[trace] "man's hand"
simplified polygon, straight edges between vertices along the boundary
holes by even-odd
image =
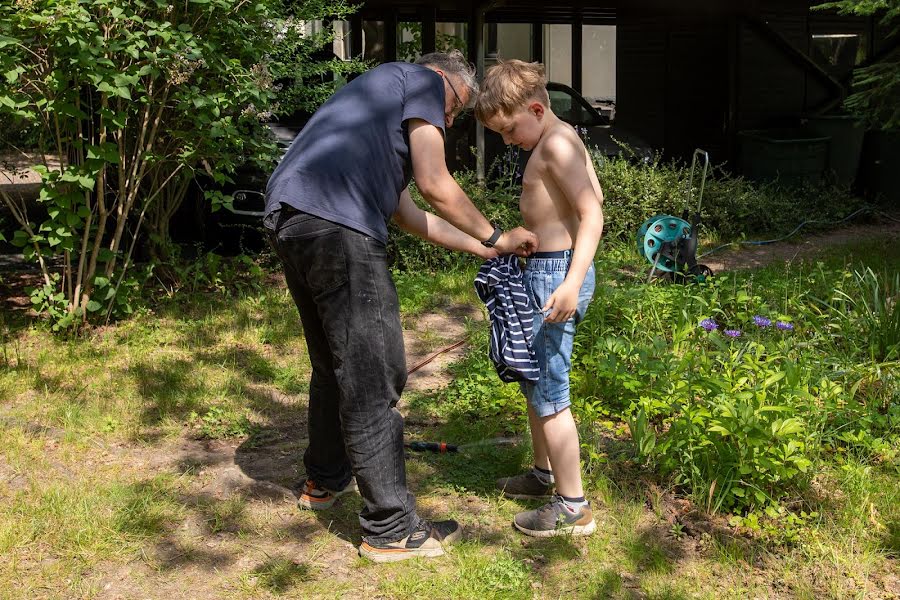
[[[494,248],[487,248],[482,245],[477,254],[481,259],[487,260],[498,257],[501,254]]]
[[[534,233],[522,227],[518,227],[507,232],[503,233],[494,245],[494,248],[501,254],[515,254],[521,257],[527,257],[538,249],[538,238]]]
[[[577,309],[578,298],[580,290],[574,286],[564,281],[551,295],[541,310],[545,314],[544,318],[545,322],[554,323],[559,323],[564,322],[573,317]]]

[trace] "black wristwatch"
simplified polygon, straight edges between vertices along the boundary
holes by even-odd
[[[481,242],[483,246],[492,249],[503,233],[503,231],[498,225],[494,224],[494,230],[491,236],[486,240]]]

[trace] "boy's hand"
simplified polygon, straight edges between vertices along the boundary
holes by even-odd
[[[494,245],[494,248],[501,254],[515,254],[521,257],[527,257],[538,249],[538,238],[534,233],[522,227],[518,227],[509,231],[503,233]]]
[[[541,310],[544,314],[544,318],[545,322],[554,323],[559,323],[567,321],[574,316],[577,309],[578,299],[580,288],[568,283],[564,281],[551,295]]]

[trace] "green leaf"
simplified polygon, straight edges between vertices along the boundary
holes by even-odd
[[[712,425],[707,429],[711,432],[716,432],[722,434],[723,436],[727,436],[731,434],[729,430],[720,425]]]
[[[21,230],[17,230],[14,234],[11,242],[14,246],[21,247],[25,246],[29,241],[29,237],[26,232]]]
[[[800,471],[805,473],[812,464],[811,460],[801,457],[797,457],[793,459],[794,463]]]
[[[19,76],[25,70],[21,67],[5,72],[4,75],[6,79],[9,84],[15,83],[18,80]]]
[[[765,389],[784,378],[786,374],[783,370],[773,374],[766,378],[763,384],[763,389]]]
[[[103,306],[98,302],[94,300],[90,300],[87,304],[87,310],[90,312],[95,312],[99,310]]]

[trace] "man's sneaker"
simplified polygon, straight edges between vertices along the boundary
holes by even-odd
[[[574,513],[569,509],[561,497],[557,495],[547,504],[537,509],[517,514],[514,519],[514,526],[519,530],[527,535],[535,537],[548,537],[566,535],[586,536],[592,534],[597,528],[592,516],[592,511],[589,504],[581,507]]]
[[[552,496],[554,489],[554,483],[544,484],[534,473],[532,469],[527,472],[519,475],[498,479],[496,483],[498,489],[500,489],[507,498],[516,499],[538,499],[536,500],[548,499]]]
[[[301,509],[316,510],[320,510],[327,509],[333,506],[337,498],[342,495],[347,493],[354,492],[358,490],[355,478],[351,478],[350,482],[342,490],[332,490],[319,486],[313,479],[307,479],[300,493],[298,505]]]
[[[422,520],[417,528],[405,538],[395,542],[374,545],[364,541],[359,548],[359,555],[378,563],[395,562],[417,557],[436,557],[444,554],[443,545],[451,543],[461,537],[461,528],[457,522],[452,520],[433,522]]]

